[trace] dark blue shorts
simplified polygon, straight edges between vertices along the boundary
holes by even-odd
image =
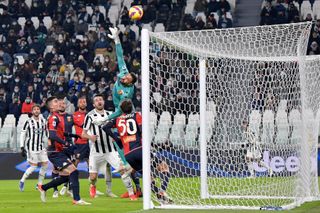
[[[65,153],[63,152],[54,152],[49,154],[48,157],[50,161],[56,169],[60,171],[65,168],[72,164],[70,157]]]
[[[126,155],[125,156],[126,160],[130,165],[133,169],[139,172],[142,172],[142,147],[139,148],[131,152]]]
[[[80,160],[81,161],[89,158],[90,148],[89,149],[89,145],[88,143],[86,144],[75,144],[75,148],[74,152],[76,159]]]

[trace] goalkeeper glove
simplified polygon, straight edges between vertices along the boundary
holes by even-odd
[[[27,152],[24,147],[21,147],[21,156],[25,158],[27,156]]]
[[[119,31],[115,26],[114,28],[110,27],[109,29],[111,33],[112,34],[108,34],[108,37],[112,39],[113,39],[116,44],[120,43],[120,40],[118,34],[119,36]]]

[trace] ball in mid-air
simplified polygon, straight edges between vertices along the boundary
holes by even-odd
[[[137,5],[136,6],[132,6],[129,10],[129,16],[131,20],[140,20],[142,18],[143,14],[143,10],[141,6]]]

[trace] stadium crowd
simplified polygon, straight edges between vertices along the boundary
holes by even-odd
[[[296,23],[302,21],[313,21],[315,17],[313,17],[313,11],[308,11],[304,16],[302,13],[302,6],[303,0],[265,0],[264,5],[261,12],[261,18],[260,25],[282,24],[291,23]],[[307,54],[310,55],[320,54],[320,37],[319,33],[320,27],[320,17],[316,17],[317,21],[313,24],[312,29],[309,40]],[[311,7],[315,12],[316,8],[313,7],[315,0],[309,0]]]
[[[78,97],[85,95],[89,101],[88,112],[93,108],[90,102],[94,94],[101,93],[106,96],[106,110],[114,111],[112,99],[112,89],[116,80],[117,64],[114,45],[108,37],[109,29],[113,25],[108,16],[109,9],[113,0],[93,0],[89,1],[63,0],[54,1],[50,0],[32,0],[30,8],[25,0],[0,1],[0,116],[3,122],[7,114],[13,114],[17,118],[23,113],[30,113],[32,105],[36,103],[41,105],[42,114],[47,118],[48,112],[45,106],[46,99],[53,95],[64,96],[67,103],[67,113],[74,113]],[[131,5],[143,5],[145,14],[142,20],[136,23],[141,28],[144,23],[164,23],[167,30],[183,30],[220,28],[232,26],[232,21],[224,16],[230,9],[229,3],[224,0],[218,2],[214,0],[207,2],[203,0],[196,0],[193,13],[185,15],[183,9],[186,5],[186,0],[175,1],[167,0],[134,0]],[[126,26],[124,32],[120,36],[125,56],[125,60],[129,70],[139,76],[133,101],[136,109],[141,110],[140,56],[141,52],[139,40],[135,32],[130,29],[132,22],[128,16],[128,8],[124,6],[120,12],[120,23]],[[51,16],[52,23],[51,27],[46,26],[44,19]],[[31,17],[38,17],[40,25],[36,28]],[[19,17],[24,17],[26,21],[23,27],[18,23]],[[221,18],[218,22],[213,18],[213,13],[218,13]],[[199,13],[204,13],[206,17],[206,24],[202,19]],[[100,11],[99,6],[104,6],[106,16]],[[86,8],[88,6],[92,7],[93,13],[89,14]],[[104,55],[98,58],[97,55]]]

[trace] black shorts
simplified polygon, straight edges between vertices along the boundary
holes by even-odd
[[[65,168],[72,164],[70,157],[65,153],[63,152],[54,152],[49,154],[48,157],[50,161],[56,169],[60,171]]]
[[[142,147],[139,148],[131,152],[126,155],[125,156],[126,160],[130,165],[133,169],[139,172],[142,172]]]
[[[74,149],[75,158],[81,161],[89,158],[90,148],[89,149],[89,144],[87,143],[85,144],[75,144],[75,151]]]

